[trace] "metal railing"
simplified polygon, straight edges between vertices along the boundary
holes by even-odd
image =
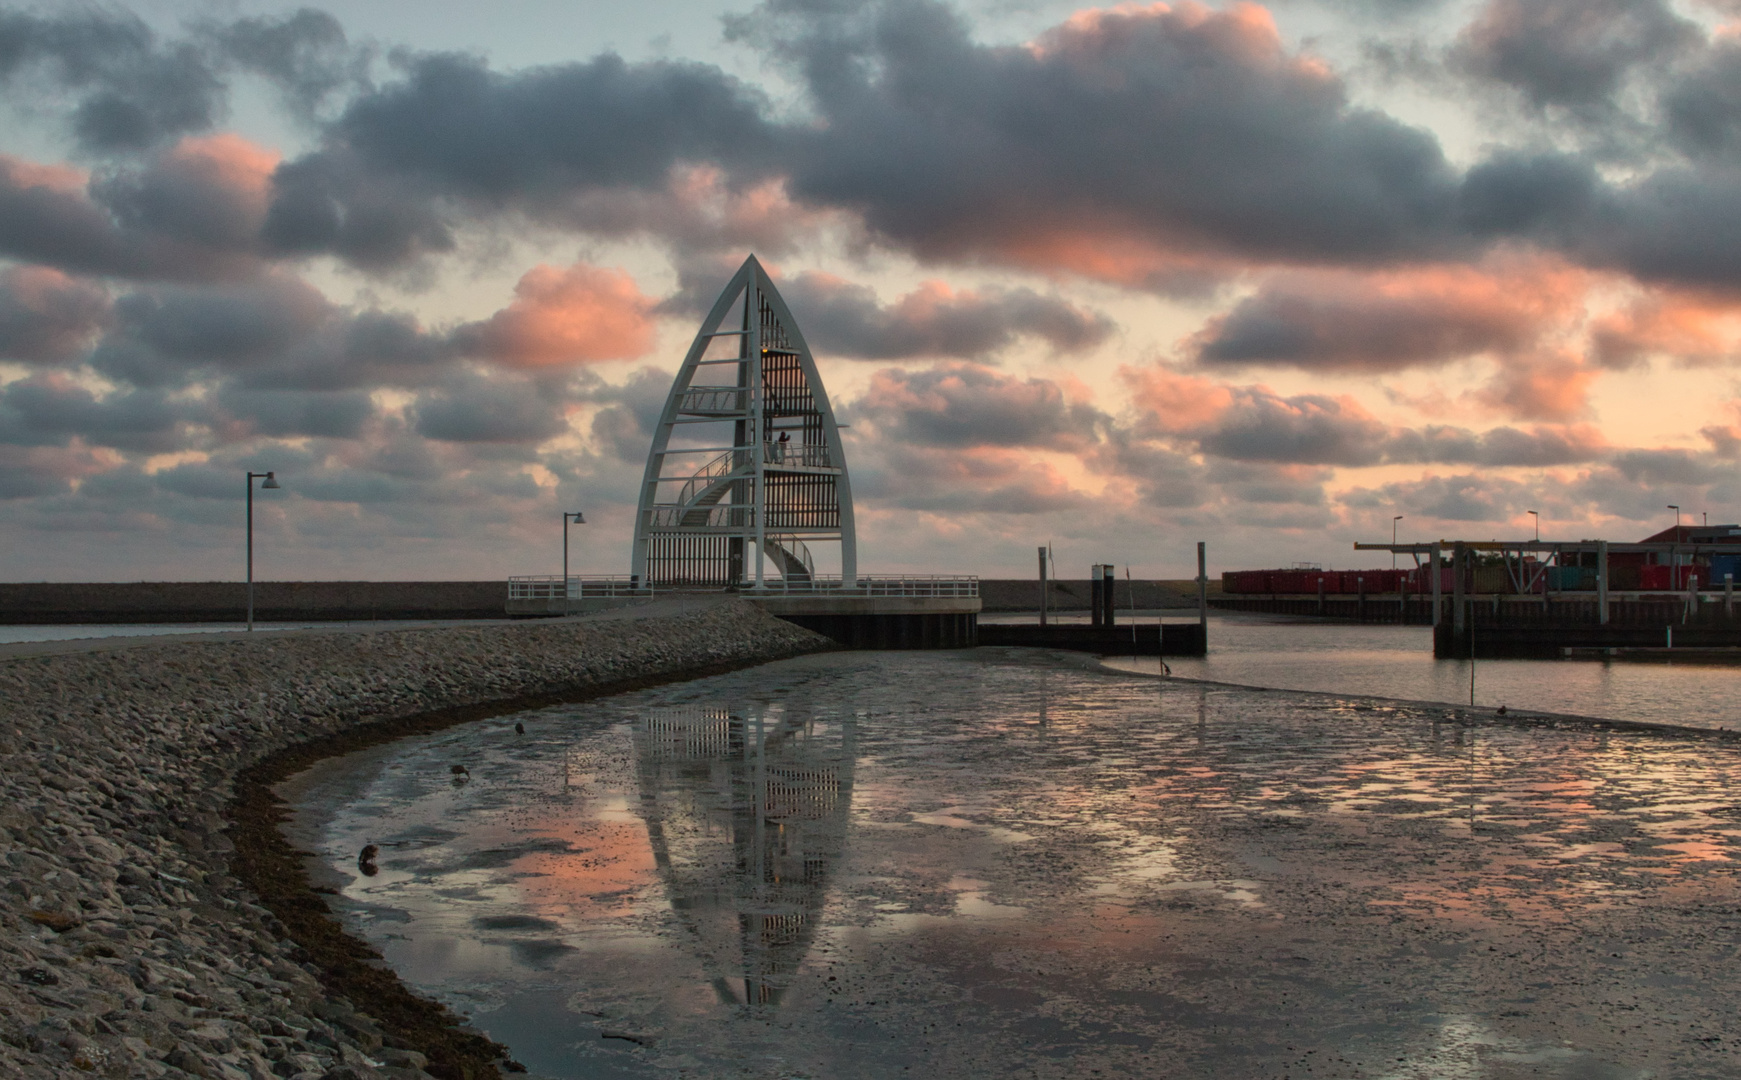
[[[655,529],[683,527],[694,528],[747,528],[753,524],[752,506],[740,504],[727,504],[710,506],[689,506],[657,505],[647,509],[648,526]]]
[[[698,492],[702,492],[724,478],[746,467],[750,460],[748,451],[743,449],[727,451],[706,464],[689,479],[680,491],[676,501],[679,505],[688,505],[693,501]]]
[[[979,577],[970,575],[950,576],[860,575],[852,587],[846,587],[838,574],[790,582],[782,578],[769,581],[760,591],[747,584],[739,588],[742,593],[819,594],[846,597],[894,597],[971,598],[979,596]],[[565,595],[571,599],[651,596],[658,592],[686,591],[677,585],[654,586],[628,575],[571,575],[565,580],[562,575],[523,575],[508,578],[508,599],[526,601],[560,601]],[[719,592],[718,586],[687,590]]]
[[[852,587],[846,587],[839,575],[813,576],[809,581],[770,581],[765,586],[765,591],[779,593],[817,593],[830,595],[858,597],[875,596],[900,597],[971,598],[979,596],[979,580],[977,576],[930,575],[926,576],[880,575],[859,575]]]
[[[766,538],[770,546],[777,546],[796,559],[803,569],[805,577],[814,577],[814,558],[807,545],[795,535],[768,534]],[[782,567],[782,576],[788,576]]]
[[[743,388],[692,388],[683,391],[678,406],[679,411],[690,413],[740,413],[746,411],[744,402],[747,391]]]
[[[523,575],[508,578],[508,599],[528,601],[571,599],[602,597],[626,597],[650,595],[652,590],[627,575],[570,575],[565,593],[563,575]]]
[[[776,440],[764,442],[764,454],[763,459],[766,464],[795,466],[813,468],[833,468],[826,445],[820,445],[789,443],[782,445]]]

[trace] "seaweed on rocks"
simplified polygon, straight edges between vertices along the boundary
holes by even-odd
[[[299,946],[303,962],[314,964],[324,987],[334,996],[369,1003],[370,1017],[379,1024],[389,1045],[421,1052],[429,1060],[424,1070],[441,1080],[497,1080],[500,1068],[524,1071],[507,1056],[507,1048],[466,1027],[464,1021],[438,1002],[419,996],[382,964],[380,953],[345,930],[310,884],[304,856],[287,842],[279,827],[290,815],[273,789],[277,784],[325,759],[464,723],[560,704],[584,701],[727,672],[768,662],[762,658],[703,666],[666,675],[618,680],[559,694],[526,695],[494,702],[436,710],[369,724],[281,750],[237,775],[237,794],[228,811],[236,847],[231,869],[285,925],[287,936]]]

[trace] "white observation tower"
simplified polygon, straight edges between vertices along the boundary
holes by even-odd
[[[753,254],[730,280],[702,324],[671,387],[655,433],[639,495],[630,571],[635,587],[765,587],[777,571],[782,589],[812,589],[819,583],[812,545],[837,558],[840,588],[852,590],[858,581],[851,491],[839,431],[812,355],[787,306]]]

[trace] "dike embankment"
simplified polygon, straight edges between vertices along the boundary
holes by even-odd
[[[0,654],[0,1076],[348,1080],[492,1077],[512,1068],[498,1047],[434,1003],[413,995],[363,943],[344,935],[276,826],[284,814],[271,786],[325,756],[471,719],[700,675],[832,647],[819,637],[734,600],[671,602],[581,619],[407,630],[283,632],[193,640]]]

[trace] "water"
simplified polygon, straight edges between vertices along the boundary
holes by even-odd
[[[1174,675],[1247,685],[1461,704],[1470,702],[1470,662],[1433,659],[1431,627],[1318,622],[1271,615],[1211,615],[1208,657],[1167,659]],[[1741,728],[1741,667],[1705,664],[1580,660],[1477,660],[1474,701],[1479,705],[1668,724]],[[1155,658],[1109,658],[1106,663],[1126,670],[1158,673]]]
[[[295,844],[313,849],[346,919],[412,984],[462,1010],[542,1077],[1048,1077],[1111,1076],[1612,1077],[1741,1075],[1725,1049],[1740,996],[1731,974],[1740,944],[1738,763],[1726,743],[1570,729],[1467,725],[1451,710],[1143,679],[1089,670],[1084,659],[1014,649],[954,653],[846,653],[804,658],[704,680],[472,724],[329,762],[289,784]],[[366,842],[383,849],[373,875],[354,862]]]

